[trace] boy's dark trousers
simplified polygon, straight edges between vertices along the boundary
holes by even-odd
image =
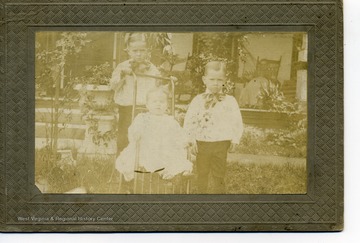
[[[226,193],[224,180],[226,172],[227,153],[230,146],[230,141],[225,141],[207,142],[201,141],[197,141],[198,153],[196,158],[196,162],[198,178],[198,191],[200,194],[204,194],[208,193],[209,176],[212,175],[213,179],[213,184],[214,188],[213,193],[218,194],[222,194]]]

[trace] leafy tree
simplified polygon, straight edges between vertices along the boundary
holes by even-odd
[[[36,65],[35,75],[36,93],[40,95],[46,94],[51,97],[51,119],[49,140],[47,145],[49,146],[54,157],[58,146],[59,122],[60,115],[65,115],[67,120],[71,119],[71,114],[65,114],[64,110],[65,104],[69,102],[69,98],[71,98],[72,89],[71,82],[65,83],[66,74],[65,74],[66,64],[69,60],[81,52],[82,48],[90,41],[86,39],[87,33],[83,32],[45,32],[37,34],[36,43]],[[54,45],[48,39],[57,39]],[[61,95],[61,90],[63,91]]]

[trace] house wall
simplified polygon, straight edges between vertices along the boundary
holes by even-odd
[[[187,57],[192,54],[193,40],[193,33],[174,33],[173,36],[172,41],[175,53],[179,55],[178,58],[184,60],[173,67],[174,72],[175,71],[181,71],[185,70],[186,60],[187,62]]]
[[[279,60],[281,56],[281,62],[278,76],[278,80],[282,83],[286,80],[290,80],[291,68],[291,63],[293,43],[293,34],[287,33],[279,33],[275,34],[269,33],[262,34],[248,34],[248,44],[245,45],[250,54],[247,58],[247,60],[245,63],[239,62],[239,78],[246,72],[250,72],[255,71],[257,58],[262,59]]]

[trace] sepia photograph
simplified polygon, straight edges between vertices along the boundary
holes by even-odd
[[[129,232],[338,232],[344,229],[344,152],[349,145],[344,146],[344,70],[343,5],[341,0],[305,0],[195,1],[187,0],[146,1],[130,0],[124,1],[66,0],[62,2],[47,0],[8,0],[0,4],[0,62],[0,104],[0,131],[5,135],[0,137],[0,232]]]
[[[34,183],[41,193],[60,194],[307,194],[308,183],[308,32],[237,31],[219,32],[151,32],[97,31],[37,31],[35,35],[34,67],[35,81],[35,146]]]

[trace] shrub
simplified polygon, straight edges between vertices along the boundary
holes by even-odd
[[[35,151],[35,169],[36,181],[43,181],[47,184],[49,192],[54,193],[62,193],[70,190],[77,187],[80,183],[79,176],[76,166],[69,164],[61,163],[59,154],[54,154],[50,148],[51,147],[45,147]]]
[[[236,152],[246,154],[255,154],[270,155],[292,157],[306,157],[307,153],[307,130],[305,126],[301,125],[295,126],[289,126],[288,128],[280,129],[271,129],[259,128],[252,126],[245,126],[243,135],[237,148]],[[299,122],[299,124],[303,124],[303,122]]]

